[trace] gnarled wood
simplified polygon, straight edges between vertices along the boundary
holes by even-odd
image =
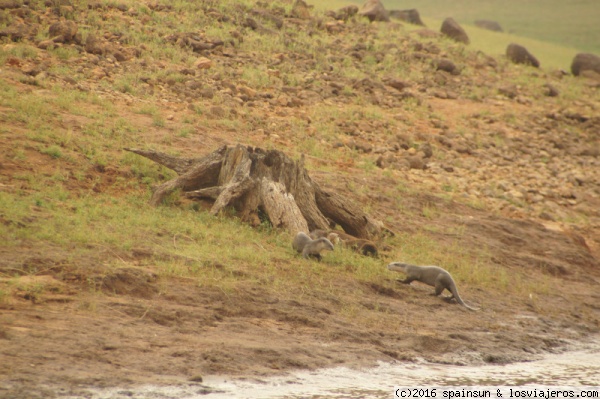
[[[148,158],[175,171],[179,176],[160,185],[155,190],[150,200],[151,205],[159,205],[166,196],[175,190],[180,189],[190,198],[215,200],[210,213],[216,214],[226,207],[234,207],[244,221],[262,211],[276,228],[284,228],[295,234],[299,231],[306,232],[317,229],[328,229],[331,223],[339,224],[346,232],[360,238],[373,238],[381,232],[381,223],[365,214],[359,207],[337,194],[326,191],[311,179],[304,166],[304,158],[294,161],[279,151],[237,145],[223,147],[203,157],[197,158],[178,158],[160,152],[132,149],[127,150]]]

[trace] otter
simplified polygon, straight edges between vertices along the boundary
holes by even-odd
[[[361,239],[340,231],[326,230],[320,230],[318,229],[310,232],[310,237],[313,239],[324,237],[328,238],[332,242],[339,243],[360,253],[363,255],[377,257],[378,255],[377,245],[371,241],[365,239]]]
[[[459,295],[456,285],[449,272],[437,266],[420,266],[397,262],[393,262],[387,265],[388,270],[402,272],[406,274],[406,279],[397,281],[405,284],[409,284],[414,281],[419,281],[428,285],[435,287],[434,295],[437,296],[441,294],[445,288],[453,295],[449,299],[453,298],[461,305],[470,310],[480,310],[466,305]]]
[[[306,259],[310,257],[315,257],[319,262],[322,258],[320,253],[325,250],[329,250],[333,251],[334,247],[330,240],[324,237],[318,238],[313,240],[306,234],[300,231],[295,237],[292,243],[292,247]]]

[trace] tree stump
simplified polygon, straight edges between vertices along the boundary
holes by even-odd
[[[167,195],[178,189],[184,192],[186,197],[194,199],[208,199],[214,201],[210,212],[215,215],[227,207],[233,207],[243,220],[250,220],[261,212],[268,217],[274,227],[286,229],[295,235],[298,231],[307,232],[318,229],[330,229],[332,224],[339,224],[345,232],[356,237],[372,239],[381,233],[382,223],[365,214],[359,207],[338,194],[324,190],[312,180],[304,167],[304,158],[294,161],[280,151],[263,149],[240,145],[224,146],[205,156],[197,158],[180,158],[153,151],[130,148],[126,150],[148,158],[176,172],[179,176],[156,187],[150,200],[150,205],[159,205]]]

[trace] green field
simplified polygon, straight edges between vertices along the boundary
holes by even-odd
[[[382,0],[387,9],[403,9],[414,8],[418,9],[422,17],[435,19],[440,21],[448,17],[452,17],[462,24],[473,24],[476,19],[488,19],[496,21],[502,26],[505,32],[518,36],[531,38],[589,52],[600,53],[600,1],[594,0],[561,1],[557,0],[544,0],[530,1],[516,0],[494,1],[472,0],[456,0],[452,1],[442,0]]]

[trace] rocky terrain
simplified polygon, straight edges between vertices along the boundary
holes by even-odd
[[[38,1],[0,0],[0,81],[5,95],[0,101],[0,221],[8,243],[0,248],[0,396],[15,398],[85,394],[86,387],[145,384],[199,383],[203,374],[267,375],[295,368],[368,365],[377,360],[429,360],[455,364],[521,361],[598,333],[600,312],[597,289],[600,273],[600,82],[594,74],[576,77],[564,71],[535,68],[470,50],[468,45],[443,38],[437,31],[392,20],[372,23],[353,7],[322,12],[299,2],[209,1]],[[108,198],[146,198],[145,184],[161,182],[166,176],[137,173],[135,163],[122,155],[124,146],[148,147],[192,157],[207,154],[222,145],[237,143],[279,149],[293,156],[305,155],[311,175],[321,184],[337,190],[378,218],[397,236],[382,242],[381,273],[362,277],[358,266],[336,264],[342,275],[319,265],[311,266],[315,287],[296,286],[278,290],[261,273],[262,264],[229,259],[216,266],[240,280],[233,290],[160,274],[159,263],[184,259],[174,249],[163,253],[140,237],[134,248],[62,242],[55,238],[29,238],[22,233],[54,223],[60,209],[69,209],[69,200],[49,200],[46,186],[59,185],[73,198],[94,197],[109,210]],[[384,270],[385,263],[402,257],[412,261],[449,261],[459,254],[476,266],[493,270],[484,276],[455,269],[464,299],[483,308],[474,314],[429,295],[430,288],[399,286]],[[272,278],[288,277],[306,264],[273,244],[272,232],[256,245],[275,267]],[[17,216],[8,205],[29,200],[28,216]],[[160,247],[177,240],[156,234]],[[102,276],[99,293],[87,287]],[[187,210],[185,200],[166,205]],[[436,244],[418,248],[423,237]],[[34,293],[16,287],[32,286],[41,288]]]

